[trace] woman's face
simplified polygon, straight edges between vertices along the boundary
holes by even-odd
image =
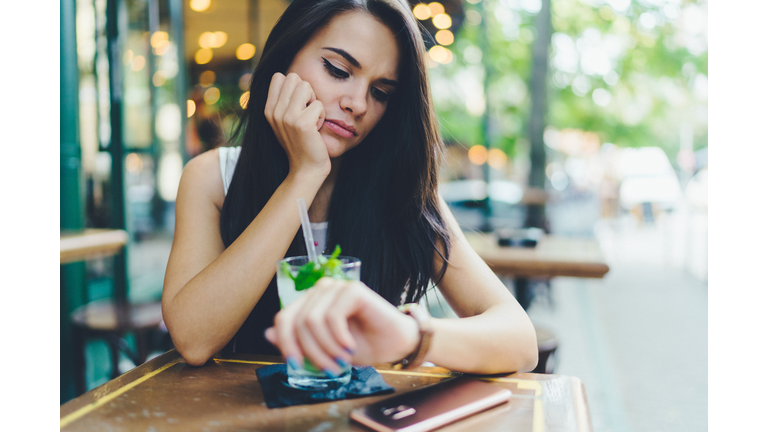
[[[394,35],[390,29],[367,13],[352,11],[337,16],[315,34],[297,54],[287,72],[294,72],[311,85],[318,100],[322,101],[325,111],[325,121],[320,131],[331,158],[338,157],[361,142],[377,124],[385,112],[390,95],[395,91],[400,53]]]

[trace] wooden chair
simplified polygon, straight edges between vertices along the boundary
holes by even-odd
[[[71,315],[71,320],[74,330],[76,383],[78,395],[86,392],[87,388],[85,372],[85,347],[87,339],[96,338],[104,339],[109,346],[111,361],[111,371],[110,380],[120,376],[119,366],[119,353],[123,351],[136,366],[145,362],[149,353],[148,338],[150,333],[161,328],[162,324],[161,304],[159,302],[140,304],[130,304],[124,301],[97,300],[89,303],[75,310]],[[130,334],[134,336],[136,344],[136,350],[131,349],[125,337]]]

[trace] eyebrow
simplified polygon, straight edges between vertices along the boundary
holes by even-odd
[[[322,49],[331,51],[340,55],[349,62],[355,67],[359,69],[361,66],[360,64],[353,56],[343,49],[331,47],[323,47]],[[397,86],[397,81],[385,78],[381,78],[380,81],[384,84],[392,86]]]

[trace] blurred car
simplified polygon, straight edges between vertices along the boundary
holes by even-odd
[[[660,147],[643,147],[641,148],[629,148],[622,150],[618,161],[617,170],[621,183],[619,189],[619,200],[622,206],[627,209],[632,209],[639,205],[652,205],[656,208],[665,210],[672,209],[681,197],[682,192],[678,178],[666,155]]]

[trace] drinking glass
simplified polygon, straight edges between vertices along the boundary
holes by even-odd
[[[294,368],[291,364],[287,364],[288,384],[295,388],[310,390],[319,390],[336,388],[349,382],[351,375],[351,366],[343,367],[338,377],[330,377],[313,365],[309,359],[305,357],[302,365],[298,368]],[[297,291],[293,280],[291,276],[296,277],[301,267],[310,262],[308,256],[298,256],[283,259],[277,263],[277,285],[281,308],[287,307],[304,294],[307,290]],[[340,279],[360,281],[360,275],[361,261],[356,258],[345,256],[340,256],[336,258],[341,261]],[[330,256],[324,255],[327,260]]]

